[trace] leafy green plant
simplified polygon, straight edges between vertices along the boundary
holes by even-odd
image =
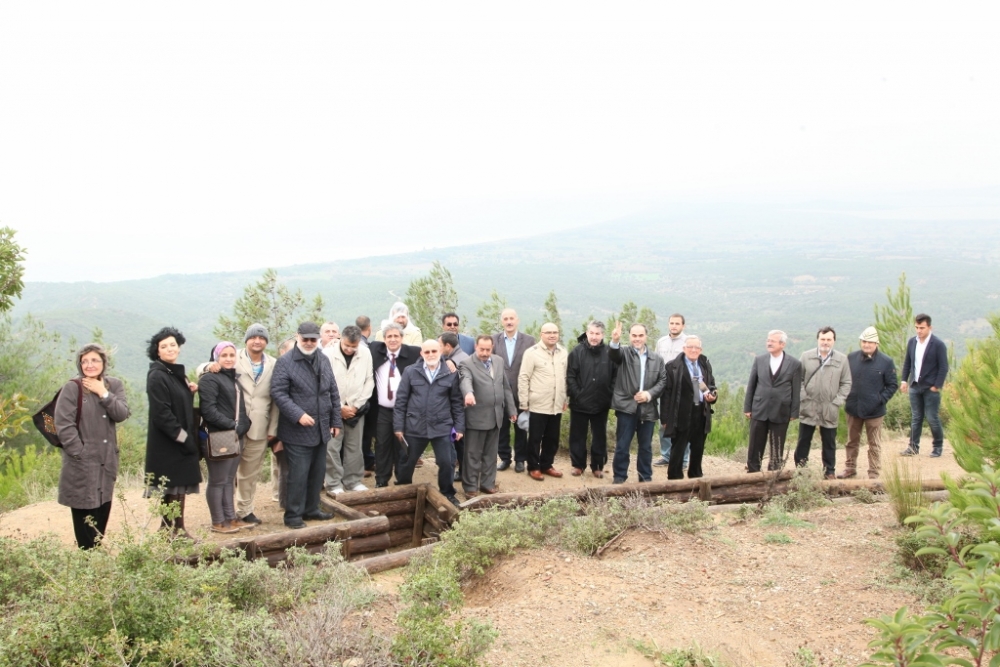
[[[866,488],[860,488],[853,491],[851,495],[860,503],[865,504],[873,504],[879,500],[872,491]]]
[[[771,499],[769,504],[785,511],[803,511],[829,505],[830,501],[820,485],[821,475],[818,469],[800,467],[795,469],[793,476],[789,483],[789,488],[787,492]]]
[[[778,526],[810,529],[815,528],[815,524],[809,522],[794,516],[781,508],[776,506],[770,506],[761,521],[762,525],[771,526]]]
[[[968,471],[980,471],[986,464],[995,469],[1000,467],[1000,420],[997,416],[996,406],[1000,400],[1000,315],[994,315],[988,318],[993,330],[992,337],[971,345],[969,351],[956,370],[951,373],[951,386],[942,396],[950,418],[948,436],[954,450],[956,460],[962,468]]]
[[[706,651],[698,644],[686,649],[661,649],[654,641],[633,641],[632,646],[646,658],[654,661],[654,664],[666,667],[722,667],[724,663],[716,656]]]
[[[961,485],[950,488],[950,501],[923,508],[905,521],[914,527],[914,536],[925,545],[915,552],[916,556],[935,556],[947,559],[946,577],[952,588],[950,595],[921,614],[911,614],[905,606],[894,614],[866,621],[881,633],[870,645],[873,651],[869,665],[895,665],[902,666],[959,664],[979,667],[1000,664],[1000,547],[994,535],[1000,516],[1000,473],[985,465],[981,472],[974,473]],[[970,534],[979,539],[970,541]]]

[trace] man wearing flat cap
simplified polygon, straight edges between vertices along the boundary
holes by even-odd
[[[850,392],[845,403],[848,425],[848,437],[844,472],[836,476],[842,479],[856,478],[857,474],[857,463],[862,427],[866,431],[868,446],[868,478],[877,479],[881,470],[880,453],[883,437],[882,425],[886,411],[886,405],[899,387],[894,362],[889,356],[878,350],[879,336],[875,327],[867,327],[860,336],[860,350],[850,353],[847,357],[852,379]]]
[[[325,477],[327,446],[330,439],[339,435],[342,425],[340,397],[332,366],[327,357],[319,352],[320,328],[315,322],[304,322],[298,327],[296,344],[289,352],[277,360],[271,382],[271,395],[280,412],[277,435],[283,444],[288,468],[287,495],[285,501],[284,524],[290,528],[305,528],[303,519],[328,520],[333,516],[319,509],[319,497]]]

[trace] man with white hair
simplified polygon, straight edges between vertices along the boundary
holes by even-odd
[[[878,350],[879,338],[877,330],[873,327],[867,327],[860,336],[861,350],[855,351],[846,356],[853,382],[845,403],[848,425],[848,438],[846,449],[844,472],[838,475],[842,480],[857,477],[856,468],[862,427],[866,430],[868,443],[869,478],[877,480],[880,470],[880,450],[883,439],[882,423],[886,412],[886,405],[899,387],[895,366],[892,358]]]
[[[340,335],[339,325],[336,322],[328,321],[323,323],[320,329],[320,343],[319,348],[324,349],[331,345],[332,342],[339,339]]]
[[[782,330],[773,330],[768,333],[766,344],[767,353],[756,357],[752,366],[745,395],[744,410],[745,416],[751,420],[747,465],[748,472],[760,472],[765,448],[770,442],[768,470],[780,470],[783,464],[785,439],[790,421],[799,417],[801,378],[801,363],[784,352],[788,337]]]

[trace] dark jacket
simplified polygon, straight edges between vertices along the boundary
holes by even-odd
[[[882,417],[886,414],[886,404],[899,388],[893,359],[877,349],[872,358],[867,358],[862,351],[858,350],[847,355],[852,378],[851,390],[846,400],[845,407],[846,414],[862,419],[872,419]]]
[[[242,437],[250,430],[251,422],[245,408],[245,397],[240,393],[238,420],[236,419],[237,375],[234,369],[222,369],[217,373],[206,373],[199,380],[200,411],[208,432],[213,432],[235,430],[238,436]]]
[[[55,408],[55,424],[62,447],[62,463],[58,491],[58,503],[72,508],[85,509],[97,508],[113,499],[115,482],[119,466],[119,450],[116,437],[116,424],[128,418],[130,414],[122,381],[107,376],[104,380],[109,395],[102,399],[71,380],[61,390]],[[79,424],[77,428],[77,401],[83,391]]]
[[[658,419],[658,401],[666,385],[663,358],[647,346],[647,355],[644,387],[640,385],[640,355],[631,345],[623,344],[619,348],[609,347],[609,359],[616,368],[611,408],[629,414],[638,414],[640,421],[654,421]],[[640,390],[649,391],[651,398],[649,402],[639,404],[635,401],[634,396]]]
[[[420,361],[421,347],[403,344],[397,353],[396,366],[400,375],[409,366]],[[389,353],[383,341],[371,341],[368,345],[372,360],[373,375],[377,375],[378,368],[389,360]],[[366,414],[366,431],[368,424],[377,424],[378,413],[381,408],[378,401],[378,383],[376,378],[369,404],[369,410]]]
[[[330,428],[342,428],[339,394],[331,364],[326,356],[318,349],[311,355],[303,354],[296,344],[290,351],[276,361],[271,381],[271,396],[279,411],[277,438],[283,442],[303,446],[325,446],[331,438]],[[314,426],[304,426],[298,423],[303,414],[309,414],[315,421]]]
[[[771,376],[770,365],[771,354],[767,353],[756,357],[752,366],[745,396],[744,413],[751,413],[751,419],[778,423],[788,422],[793,418],[798,418],[800,405],[802,376],[801,363],[785,351],[781,365],[775,375]]]
[[[596,414],[607,411],[611,404],[613,385],[612,365],[609,356],[609,347],[602,341],[598,346],[590,346],[585,332],[577,338],[579,344],[569,353],[567,369],[567,390],[570,400],[570,407],[573,411],[588,414]]]
[[[518,382],[523,356],[526,351],[537,343],[534,337],[519,330],[514,348],[513,363],[508,363],[507,352],[504,332],[493,334],[493,353],[503,358],[505,372],[512,391],[515,402],[520,407],[520,399],[518,389]]]
[[[930,334],[928,342],[921,365],[921,377],[919,381],[919,387],[936,387],[940,389],[944,384],[949,370],[946,344],[934,334]],[[902,370],[902,381],[915,384],[916,364],[915,354],[917,341],[917,337],[915,336],[909,339]]]
[[[452,429],[459,433],[465,433],[464,399],[461,392],[459,373],[450,371],[446,364],[441,363],[433,384],[427,379],[423,362],[409,366],[403,373],[395,400],[394,419],[394,431],[421,438],[433,438],[449,436]]]
[[[162,477],[167,478],[166,487],[191,486],[202,482],[193,409],[193,395],[188,386],[183,365],[169,364],[158,360],[151,363],[147,376],[147,392],[149,407],[145,471],[147,475],[152,474],[152,486],[160,486]],[[186,435],[181,443],[177,440],[183,430]]]
[[[694,386],[686,364],[686,357],[683,353],[665,365],[666,385],[660,399],[660,421],[666,426],[661,432],[669,437],[688,430],[695,407],[694,400]],[[702,380],[707,386],[710,392],[714,392],[716,388],[712,367],[706,356],[700,355],[698,361],[701,370]],[[708,402],[703,401],[699,407],[705,412],[705,435],[711,432],[711,416],[714,411]]]

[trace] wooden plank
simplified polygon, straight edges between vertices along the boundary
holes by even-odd
[[[414,498],[383,501],[375,503],[351,506],[352,508],[365,514],[371,511],[375,511],[380,515],[390,516],[392,515],[414,513],[416,505],[416,496],[412,497]]]
[[[365,569],[369,574],[373,574],[400,567],[407,565],[413,558],[430,553],[436,546],[440,542],[436,542],[422,546],[384,555],[376,556],[355,561],[354,564],[358,567]]]
[[[436,488],[427,484],[427,502],[435,507],[441,519],[449,525],[455,521],[459,515],[459,510]]]
[[[418,485],[410,484],[379,488],[355,492],[346,492],[338,496],[338,501],[346,505],[353,507],[370,504],[397,500],[412,499],[416,497],[418,486],[425,486],[424,484]]]
[[[349,520],[353,520],[367,518],[366,514],[337,501],[329,498],[320,498],[320,504],[323,510],[329,513],[333,513]]]
[[[390,535],[386,532],[364,537],[352,538],[350,541],[350,554],[353,556],[359,554],[388,550],[391,546]]]
[[[423,486],[418,489],[414,517],[412,524],[412,530],[411,539],[412,545],[415,549],[420,546],[422,540],[427,487]]]
[[[408,527],[400,529],[387,532],[389,540],[390,548],[393,548],[405,545],[410,545],[412,542],[412,528]]]
[[[389,526],[390,531],[404,528],[411,529],[415,522],[415,514],[400,514],[396,515],[388,516]]]
[[[389,528],[388,517],[380,516],[339,523],[327,522],[297,530],[288,530],[268,535],[257,536],[254,540],[254,547],[256,551],[265,552],[281,549],[285,549],[290,546],[320,544],[333,540],[343,540],[353,537],[358,537],[387,532]]]

